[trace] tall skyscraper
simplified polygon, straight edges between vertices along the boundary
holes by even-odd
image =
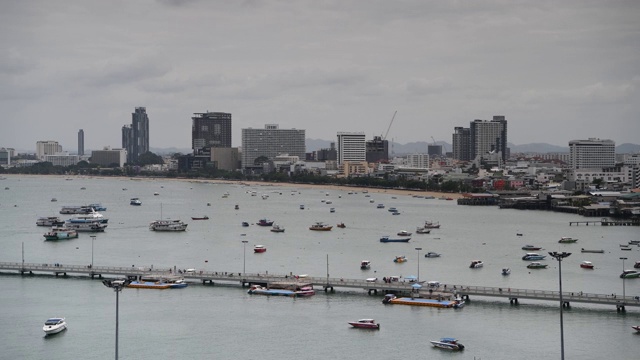
[[[580,169],[600,169],[615,166],[615,142],[611,140],[603,140],[594,138],[590,138],[587,140],[573,140],[569,142],[571,168],[575,170]]]
[[[125,125],[122,129],[122,148],[127,150],[127,163],[134,163],[138,161],[139,156],[149,151],[149,119],[145,107],[136,107],[134,113],[132,113],[132,121],[131,125]]]
[[[453,150],[454,158],[466,161],[473,160],[477,157],[484,157],[489,154],[495,154],[500,153],[500,157],[504,162],[508,158],[507,137],[507,123],[505,116],[497,115],[490,121],[476,119],[471,122],[469,128],[455,127],[453,137]]]
[[[194,155],[211,154],[210,148],[230,148],[232,141],[232,116],[230,113],[216,112],[208,112],[204,113],[194,113],[192,120],[192,147]]]
[[[77,151],[78,156],[83,156],[84,154],[84,133],[83,129],[80,129],[78,132],[78,153]]]
[[[337,161],[339,165],[346,161],[362,162],[366,162],[366,141],[364,132],[338,132],[337,135],[338,155],[338,159]]]
[[[301,159],[305,159],[306,146],[305,143],[305,130],[297,129],[279,129],[279,124],[266,124],[264,129],[256,129],[250,128],[242,129],[242,168],[252,167],[256,159],[262,156],[266,157],[271,160],[282,154],[287,154],[293,156],[297,156]]]

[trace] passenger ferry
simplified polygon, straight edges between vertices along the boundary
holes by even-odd
[[[149,229],[153,231],[186,231],[188,225],[180,220],[157,220],[150,223]]]

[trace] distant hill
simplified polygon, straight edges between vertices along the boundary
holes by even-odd
[[[625,154],[629,154],[640,153],[640,145],[637,144],[625,143],[617,146],[616,147],[616,153]]]
[[[533,143],[520,145],[516,145],[512,143],[508,143],[508,145],[512,154],[515,153],[568,153],[570,148],[559,146],[553,145],[546,143]]]

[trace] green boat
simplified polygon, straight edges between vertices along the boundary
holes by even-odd
[[[640,272],[639,272],[635,270],[624,270],[624,271],[620,276],[620,278],[639,278],[640,276]]]

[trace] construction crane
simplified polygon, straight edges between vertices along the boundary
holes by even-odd
[[[392,125],[394,120],[397,113],[397,109],[394,113],[389,125],[383,138],[382,139],[383,141],[387,139],[386,138]]]
[[[433,136],[431,136],[431,137],[433,141],[433,145],[437,145],[437,144]]]

